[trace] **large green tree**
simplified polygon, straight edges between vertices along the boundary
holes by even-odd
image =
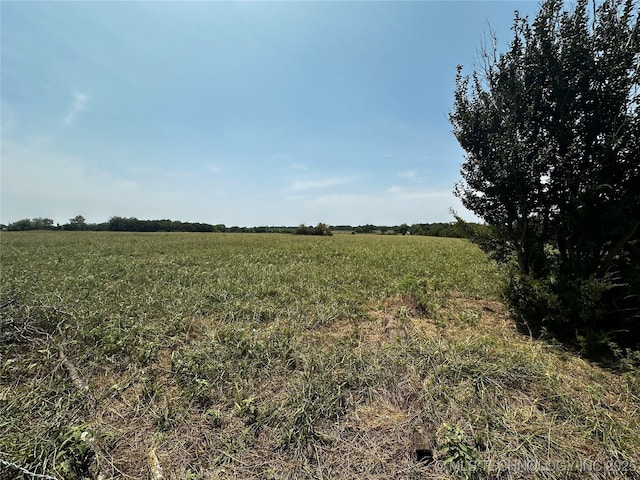
[[[498,260],[515,264],[508,290],[508,298],[518,318],[532,327],[545,328],[568,340],[584,340],[591,335],[602,343],[611,340],[633,346],[640,338],[640,36],[637,0],[607,0],[597,5],[581,0],[569,11],[560,0],[546,0],[533,22],[516,14],[513,27],[514,37],[506,53],[485,49],[480,68],[469,76],[458,70],[454,106],[450,116],[454,133],[466,153],[456,193],[466,207],[484,219],[494,233],[482,243]]]

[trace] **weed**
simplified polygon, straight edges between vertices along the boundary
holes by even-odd
[[[471,478],[472,474],[475,470],[478,457],[477,451],[467,440],[464,431],[458,426],[445,423],[438,429],[438,455],[443,464],[451,467],[454,472],[462,478],[467,480]]]
[[[90,446],[95,440],[95,435],[88,425],[79,425],[71,428],[60,438],[60,443],[55,456],[55,465],[54,470],[60,472],[67,478],[82,478],[89,474],[89,469],[93,461],[94,453]]]
[[[256,403],[256,397],[250,397],[246,398],[242,398],[235,402],[235,407],[239,415],[244,418],[245,423],[249,428],[253,428],[257,431],[260,427],[259,423],[262,417],[262,415]],[[238,390],[239,397],[242,393]]]

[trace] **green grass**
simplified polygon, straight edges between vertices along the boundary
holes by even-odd
[[[159,464],[166,478],[380,478],[585,478],[639,478],[640,446],[640,378],[634,370],[618,374],[588,363],[561,348],[517,334],[498,296],[501,273],[476,247],[462,240],[401,236],[337,235],[325,238],[270,234],[133,234],[74,232],[4,233],[0,238],[0,462],[12,476],[20,473],[8,463],[57,478],[153,478]],[[417,462],[415,437],[433,438],[435,462]]]

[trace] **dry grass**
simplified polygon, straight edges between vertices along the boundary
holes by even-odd
[[[467,262],[478,275],[463,270],[452,259],[461,253],[475,255],[467,244],[443,240],[340,236],[317,240],[284,237],[140,236],[29,237],[15,235],[7,245],[15,251],[3,255],[3,272],[13,268],[13,279],[3,279],[2,313],[3,339],[0,343],[0,430],[8,432],[0,438],[0,478],[31,478],[8,463],[55,478],[244,479],[451,479],[640,478],[640,377],[636,371],[614,372],[589,363],[562,348],[518,334],[499,299],[481,286],[498,275],[481,259]],[[433,462],[419,462],[416,456],[416,435],[434,440]],[[37,240],[46,243],[48,260],[22,267],[18,262],[37,251]],[[84,239],[72,263],[66,246],[77,238]],[[347,274],[327,268],[338,260],[347,263]],[[137,269],[121,269],[121,262],[134,262]],[[442,261],[423,255],[436,251]],[[100,247],[92,257],[91,241]],[[184,252],[175,242],[186,242]],[[212,250],[211,239],[221,242]]]

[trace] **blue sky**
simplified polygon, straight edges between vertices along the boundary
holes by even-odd
[[[538,1],[300,2],[1,2],[1,188],[0,221],[5,224],[22,218],[49,217],[62,224],[79,213],[91,222],[105,221],[113,215],[147,219],[166,218],[231,225],[386,224],[451,221],[450,207],[468,219],[474,219],[452,194],[463,156],[446,117],[452,105],[457,63],[470,73],[490,24],[504,49],[510,40],[514,9],[533,18],[539,7]]]

